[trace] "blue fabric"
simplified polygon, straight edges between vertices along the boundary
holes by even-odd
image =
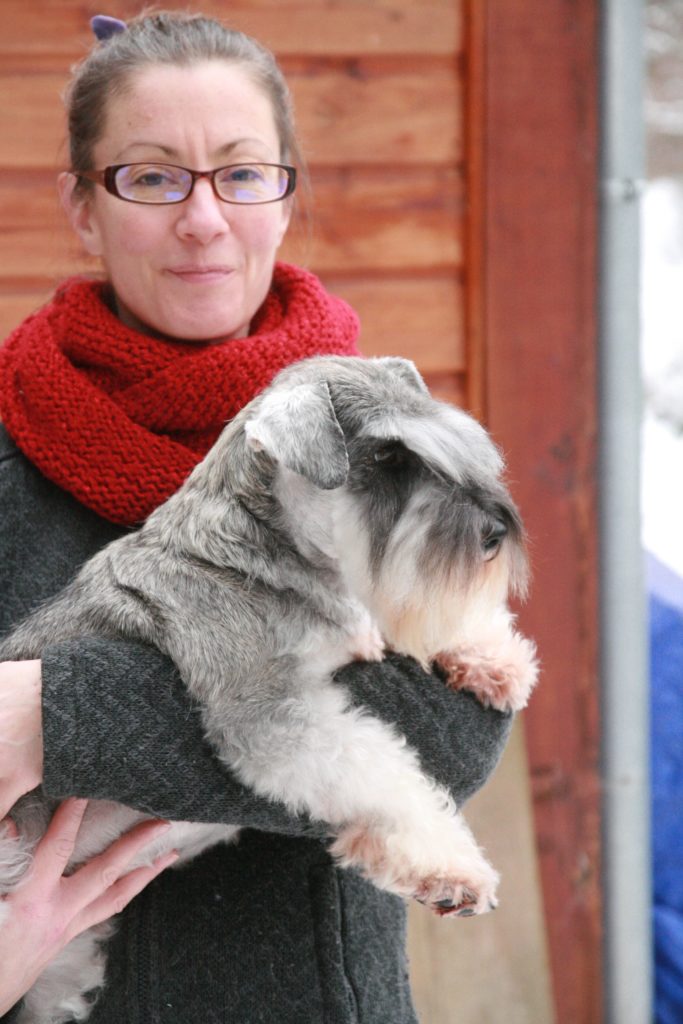
[[[654,878],[654,931],[656,1024],[681,1024],[683,1020],[683,582],[656,565],[650,573],[649,602],[650,622],[652,831]]]

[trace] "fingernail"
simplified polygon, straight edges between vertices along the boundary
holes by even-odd
[[[69,810],[71,812],[78,815],[84,815],[89,801],[84,798],[71,797],[67,799],[66,803]]]
[[[144,831],[140,834],[146,843],[152,843],[171,829],[171,823],[163,821],[149,821],[144,824]]]
[[[154,861],[155,867],[164,868],[175,862],[179,857],[179,853],[177,850],[173,850]]]

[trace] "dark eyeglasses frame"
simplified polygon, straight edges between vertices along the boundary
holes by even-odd
[[[218,200],[235,205],[263,205],[284,200],[293,193],[296,187],[297,175],[296,168],[288,165],[270,163],[263,161],[225,165],[214,170],[200,171],[176,165],[160,162],[160,165],[182,170],[192,176],[188,193],[181,199],[162,202],[152,202],[130,198],[119,193],[116,181],[116,173],[124,167],[141,166],[150,165],[149,161],[108,166],[101,170],[86,172],[72,172],[79,178],[91,181],[104,187],[106,191],[123,201],[144,205],[177,205],[189,199],[193,192],[196,181],[203,178],[208,179]],[[245,203],[235,200],[227,199],[218,192],[215,182],[215,175],[231,167],[252,166],[251,165],[276,167],[285,172],[287,176],[287,188],[283,194],[274,199],[267,199]]]

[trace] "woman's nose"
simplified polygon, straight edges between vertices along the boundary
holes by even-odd
[[[216,196],[210,182],[204,179],[196,181],[193,190],[188,199],[179,205],[180,215],[177,222],[177,230],[181,237],[195,238],[204,244],[216,236],[230,231],[229,218],[229,206]]]

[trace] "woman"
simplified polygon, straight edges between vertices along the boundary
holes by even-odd
[[[198,16],[160,13],[123,25],[104,19],[104,39],[77,70],[68,97],[72,170],[60,177],[60,193],[71,224],[88,252],[103,260],[105,283],[68,281],[50,305],[18,327],[0,352],[0,582],[2,631],[59,588],[88,556],[141,520],[177,488],[229,419],[288,362],[320,352],[355,353],[357,318],[310,274],[275,262],[289,223],[298,159],[287,89],[270,54],[248,38]],[[405,907],[351,872],[337,870],[326,853],[324,825],[296,817],[246,791],[212,756],[173,665],[154,649],[102,637],[57,644],[38,662],[1,665],[3,737],[21,757],[0,759],[0,813],[39,782],[51,796],[116,799],[164,818],[240,823],[246,829],[238,845],[214,849],[181,871],[163,872],[165,862],[121,879],[126,863],[164,822],[144,825],[67,880],[61,876],[84,804],[70,800],[56,814],[29,883],[1,906],[7,923],[0,934],[0,1010],[19,1000],[43,965],[77,931],[127,904],[110,947],[106,985],[88,1020],[107,1022],[272,1022],[361,1021],[367,1024],[414,1022],[404,953]],[[463,802],[493,769],[509,731],[509,717],[485,710],[405,659],[390,657],[382,664],[348,666],[339,677],[355,701],[396,726],[417,750],[426,769]]]

